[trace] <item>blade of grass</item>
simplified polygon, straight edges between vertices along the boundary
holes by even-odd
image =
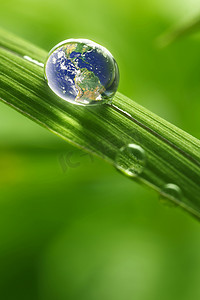
[[[141,174],[132,179],[151,187],[199,218],[200,214],[200,141],[137,104],[132,100],[121,94],[117,93],[113,100],[113,105],[105,105],[93,107],[82,107],[67,103],[52,93],[48,87],[44,79],[42,64],[47,56],[47,52],[7,32],[0,30],[0,96],[1,100],[57,135],[78,146],[102,158],[116,167],[116,156],[123,145],[134,144],[139,145],[144,150],[146,157],[146,164]],[[180,188],[182,195],[181,199],[172,194],[167,192],[164,188],[166,184],[174,184]],[[24,58],[25,56],[41,63],[38,65]],[[122,158],[126,163],[127,157],[122,152]]]
[[[198,17],[191,21],[181,26],[176,26],[178,27],[173,28],[160,36],[157,40],[156,42],[158,46],[162,48],[165,47],[166,47],[178,40],[184,37],[197,32],[200,31],[200,16],[198,16]]]

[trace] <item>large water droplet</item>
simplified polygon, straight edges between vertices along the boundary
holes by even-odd
[[[115,165],[117,169],[126,175],[131,177],[135,177],[142,173],[145,167],[146,161],[146,154],[144,149],[138,145],[134,144],[129,144],[127,145],[122,147],[119,151],[116,156]]]
[[[161,192],[160,197],[160,202],[165,205],[170,207],[172,206],[176,206],[178,205],[178,201],[181,201],[182,197],[182,192],[180,188],[176,185],[172,183],[165,184]]]
[[[49,86],[53,91],[56,94],[65,101],[70,102],[74,104],[87,105],[107,103],[109,104],[118,88],[119,78],[119,72],[117,64],[111,53],[107,49],[96,43],[86,39],[68,39],[55,46],[50,52],[45,65],[45,77]]]

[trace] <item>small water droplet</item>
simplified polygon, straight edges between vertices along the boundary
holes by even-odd
[[[117,169],[126,175],[130,177],[135,177],[142,173],[145,167],[146,161],[146,155],[145,151],[141,146],[134,144],[129,144],[127,145],[122,147],[119,151],[116,156],[115,165]]]
[[[170,207],[175,206],[176,206],[179,204],[176,202],[181,201],[182,197],[182,192],[180,188],[176,185],[172,183],[169,183],[165,185],[164,186],[161,192],[160,197],[160,202],[165,205]]]

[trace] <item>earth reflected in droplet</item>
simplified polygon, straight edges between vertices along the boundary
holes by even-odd
[[[49,86],[53,91],[56,94],[62,99],[75,104],[85,105],[89,105],[106,103],[110,103],[117,90],[119,81],[119,72],[117,64],[111,53],[107,49],[96,43],[89,40],[79,39],[71,39],[62,42],[53,48],[50,52],[45,65],[45,77]]]

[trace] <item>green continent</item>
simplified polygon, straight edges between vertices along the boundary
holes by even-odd
[[[92,50],[92,47],[84,44],[85,43],[78,43],[76,47],[75,51],[82,54],[88,51]]]
[[[104,86],[101,84],[99,79],[93,72],[88,70],[85,68],[84,68],[80,70],[81,72],[75,76],[75,85],[78,90],[78,94],[75,100],[77,102],[84,99],[85,100],[90,100],[88,101],[95,100],[101,100],[101,95],[105,90]]]

